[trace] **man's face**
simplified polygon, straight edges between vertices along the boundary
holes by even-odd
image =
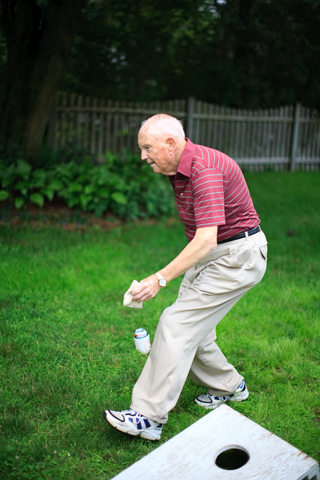
[[[155,173],[166,175],[174,175],[176,172],[176,167],[174,164],[172,150],[172,145],[166,141],[164,136],[160,134],[156,134],[142,128],[138,135],[138,143],[141,150],[141,159],[149,164]]]

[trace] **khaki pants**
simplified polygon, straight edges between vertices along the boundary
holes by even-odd
[[[188,374],[195,383],[205,386],[210,394],[221,396],[233,392],[239,385],[243,378],[227,360],[215,342],[216,338],[216,327],[219,322],[247,291],[260,282],[264,275],[267,261],[267,240],[262,231],[254,235],[230,242],[218,245],[215,250],[202,259],[199,263],[187,271],[182,281],[177,300],[169,307],[165,309],[159,320],[151,350],[142,372],[133,390],[131,408],[151,419],[160,423],[167,423],[168,413],[175,406]]]

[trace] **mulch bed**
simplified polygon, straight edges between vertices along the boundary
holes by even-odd
[[[117,226],[125,223],[111,213],[107,213],[98,219],[91,213],[83,212],[69,208],[61,203],[57,202],[45,204],[43,208],[38,207],[33,204],[27,204],[26,207],[20,210],[14,209],[4,202],[0,203],[0,225],[9,225],[13,227],[23,227],[28,226],[32,228],[48,227],[57,228],[61,228],[67,231],[81,231],[90,229],[99,230],[109,230]]]

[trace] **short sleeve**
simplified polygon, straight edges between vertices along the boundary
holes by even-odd
[[[221,171],[211,168],[207,168],[197,173],[193,180],[194,215],[197,228],[216,226],[225,224],[224,192],[224,176]]]

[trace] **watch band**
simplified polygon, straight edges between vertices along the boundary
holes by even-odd
[[[158,280],[158,282],[160,287],[165,287],[167,284],[167,279],[164,277],[158,272],[154,274],[156,275],[156,276]]]

